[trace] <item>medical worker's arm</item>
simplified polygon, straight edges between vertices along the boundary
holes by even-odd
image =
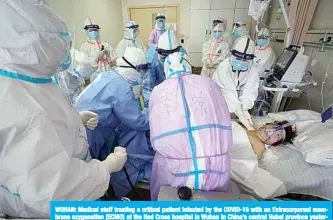
[[[116,116],[119,120],[125,124],[130,128],[137,131],[148,131],[149,129],[149,118],[148,114],[143,113],[140,108],[134,96],[132,89],[129,86],[128,89],[119,97],[114,106],[114,112]]]
[[[111,61],[110,65],[113,66],[117,65],[116,64],[117,53],[114,50],[108,43],[103,43],[103,44],[105,48],[105,50],[107,54],[107,56]]]
[[[236,86],[231,76],[232,73],[227,66],[230,65],[229,60],[225,60],[220,64],[212,78],[214,82],[218,85],[221,90],[221,92],[225,99],[228,105],[229,111],[229,112],[234,113],[236,110],[241,109],[241,102],[239,101]]]
[[[8,149],[1,152],[10,152],[10,149],[20,152],[24,155],[22,159],[12,160],[13,168],[17,174],[18,180],[15,184],[7,185],[12,189],[17,189],[21,196],[19,199],[26,207],[30,207],[38,212],[49,214],[49,202],[55,200],[71,201],[96,200],[104,195],[109,186],[110,174],[99,160],[84,161],[86,153],[83,152],[82,158],[73,157],[73,153],[71,148],[76,148],[76,146],[70,146],[77,143],[79,138],[85,138],[78,136],[72,137],[68,135],[75,133],[63,131],[61,134],[55,127],[56,125],[46,116],[39,114],[28,119],[29,123],[28,127],[24,127],[24,131],[17,130],[25,134],[17,133],[16,138],[12,142],[8,144]]]
[[[156,55],[157,51],[156,52],[157,47],[156,46],[153,46],[149,47],[149,48],[146,54],[146,62],[151,64],[154,60],[157,54]]]
[[[156,38],[156,30],[155,32],[154,30],[150,33],[149,38],[147,42],[149,46],[156,46],[157,44],[157,42],[154,42]]]
[[[208,42],[210,41],[206,42],[203,44],[202,55],[202,62],[204,66],[207,66],[208,64],[209,57],[208,57],[210,42]]]
[[[117,46],[116,48],[116,52],[117,56],[122,57],[124,55],[125,51],[125,41],[123,40],[121,40]]]
[[[229,45],[227,44],[226,43],[221,52],[221,55],[216,57],[218,58],[214,60],[212,64],[215,67],[217,67],[222,61],[228,57],[230,52]]]
[[[87,49],[87,44],[83,44],[80,49],[80,51],[84,53],[84,55],[85,53],[89,62],[93,69],[94,68],[98,68],[98,59],[104,55],[104,53],[102,52],[90,54],[88,48]]]
[[[242,92],[239,99],[241,103],[242,107],[243,110],[247,110],[251,109],[254,105],[254,103],[256,100],[258,96],[259,82],[259,75],[258,71],[254,68],[255,69],[250,69],[252,70],[248,72],[249,75],[247,81],[243,87]]]

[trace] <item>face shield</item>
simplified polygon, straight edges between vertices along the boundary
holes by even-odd
[[[257,37],[256,44],[261,48],[262,48],[268,45],[270,40],[270,33],[268,29],[266,28],[264,28],[258,32]]]
[[[156,20],[156,24],[158,29],[163,30],[165,29],[165,19],[161,18],[160,18]]]
[[[232,56],[231,57],[231,64],[234,71],[247,71],[249,67],[250,61],[251,63],[255,56],[256,55],[248,53],[254,46],[252,41],[248,38],[237,44],[231,52]],[[240,50],[244,52],[237,51]],[[246,40],[246,44],[245,42]]]
[[[172,50],[164,50],[160,48],[155,49],[157,50],[157,51],[160,62],[164,64],[166,58],[170,55],[174,53],[179,52],[181,47],[179,45],[176,49]]]
[[[99,29],[93,28],[89,29],[88,30],[88,37],[93,40],[99,40],[100,38]]]

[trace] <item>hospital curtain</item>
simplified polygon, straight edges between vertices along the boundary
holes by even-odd
[[[289,21],[291,25],[291,44],[301,46],[303,43],[306,37],[308,31],[318,3],[318,0],[293,0],[290,7],[289,14]]]

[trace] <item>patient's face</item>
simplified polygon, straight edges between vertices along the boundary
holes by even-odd
[[[267,124],[258,129],[259,134],[266,145],[273,145],[279,142],[284,140],[285,136],[285,134],[284,129],[276,131],[273,129],[278,125],[276,124]]]

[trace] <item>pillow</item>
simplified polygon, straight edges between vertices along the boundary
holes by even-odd
[[[333,166],[333,143],[332,139],[333,131],[333,120],[329,120],[325,122],[327,123],[316,124],[309,126],[306,132],[304,132],[296,137],[293,143],[296,149],[302,153],[305,160],[308,163],[325,166]]]

